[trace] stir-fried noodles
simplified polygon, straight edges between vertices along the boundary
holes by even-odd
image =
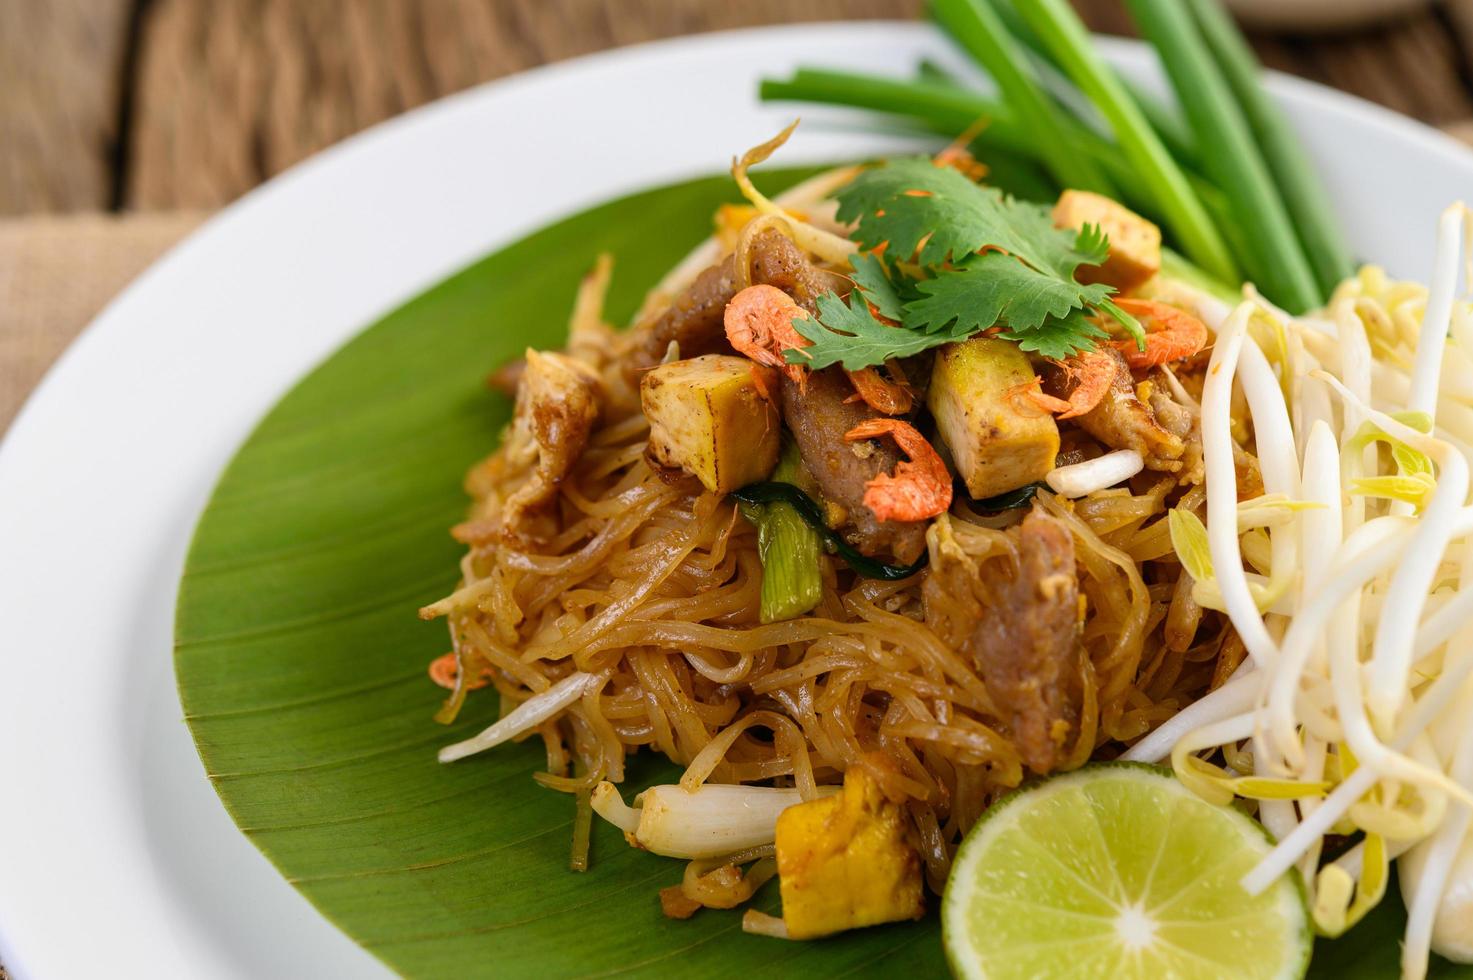
[[[831,555],[821,556],[822,594],[812,611],[782,622],[760,623],[761,562],[756,531],[732,502],[650,465],[645,452],[650,430],[628,362],[649,324],[693,278],[691,269],[722,257],[710,244],[656,291],[639,324],[625,333],[603,321],[600,310],[612,269],[606,260],[585,280],[576,301],[566,354],[585,368],[601,393],[601,420],[549,503],[508,526],[505,516],[537,468],[515,437],[471,470],[465,483],[476,505],[454,535],[468,546],[459,589],[424,612],[448,618],[459,679],[448,708],[452,714],[477,678],[486,677],[525,720],[542,698],[550,709],[497,738],[536,732],[547,745],[547,770],[537,781],[568,793],[588,793],[603,780],[622,781],[626,755],[646,746],[687,767],[683,783],[764,783],[795,786],[804,799],[854,765],[866,764],[889,798],[905,801],[932,889],[941,890],[957,842],[996,796],[1019,785],[1029,769],[1010,729],[1012,722],[965,648],[981,608],[1012,614],[1014,598],[988,584],[1012,581],[1020,562],[1020,528],[1030,505],[987,512],[961,494],[925,533],[928,568],[896,582],[865,578]],[[1068,530],[1083,617],[1069,674],[1056,680],[1065,692],[1067,734],[1047,768],[1071,769],[1139,737],[1230,676],[1245,652],[1225,616],[1200,606],[1172,546],[1167,509],[1200,510],[1205,500],[1199,472],[1180,462],[1068,500],[1040,490],[1031,506]],[[1205,362],[1205,355],[1178,362],[1168,380],[1192,439]],[[802,185],[783,200],[829,235],[835,227],[818,199],[851,171]],[[1081,429],[1070,430],[1063,454],[1084,470],[1113,450]],[[740,270],[755,235],[795,224],[762,216],[747,223],[730,248]],[[1257,479],[1252,455],[1239,451],[1246,479]]]

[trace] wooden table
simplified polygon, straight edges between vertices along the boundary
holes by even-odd
[[[916,16],[920,0],[314,0],[0,0],[0,431],[52,359],[107,299],[203,216],[308,155],[372,123],[445,94],[531,66],[613,46],[699,31],[791,21]],[[1255,35],[1254,42],[1267,64],[1358,94],[1454,131],[1473,134],[1473,0],[1445,0],[1411,17],[1337,36]],[[1118,0],[1075,0],[1093,28],[1126,34],[1130,27]]]

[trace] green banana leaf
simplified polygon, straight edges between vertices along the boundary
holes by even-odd
[[[463,515],[462,473],[493,447],[511,406],[485,388],[486,373],[528,347],[560,347],[577,282],[603,250],[617,257],[609,313],[618,323],[632,314],[645,290],[708,231],[713,207],[734,197],[729,178],[687,182],[614,201],[550,226],[454,275],[368,329],[313,372],[274,408],[230,464],[199,524],[181,587],[174,660],[187,720],[211,780],[236,824],[294,885],[347,934],[403,975],[425,977],[635,975],[746,976],[945,975],[936,917],[807,944],[743,935],[738,911],[703,911],[687,922],[663,918],[655,892],[679,881],[684,864],[630,849],[612,827],[596,819],[589,871],[568,871],[573,801],[534,783],[529,774],[546,764],[538,742],[510,745],[447,767],[436,762],[436,748],[468,736],[496,719],[496,697],[472,695],[458,723],[447,728],[430,720],[443,695],[426,677],[427,662],[449,648],[443,623],[421,623],[415,610],[454,587],[460,550],[446,530]],[[1403,914],[1392,896],[1368,923],[1316,951],[1316,975],[1378,978],[1395,973]],[[627,792],[675,777],[670,764],[647,756],[632,766]],[[805,175],[790,170],[766,176],[774,191]],[[777,889],[769,885],[754,905],[775,914]]]

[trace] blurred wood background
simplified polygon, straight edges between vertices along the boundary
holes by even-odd
[[[220,206],[282,169],[374,122],[451,92],[526,68],[609,47],[682,34],[757,24],[811,20],[916,16],[919,0],[290,0],[3,0],[0,4],[0,215],[99,210],[211,209]],[[1473,121],[1473,0],[1446,0],[1415,15],[1359,31],[1331,36],[1255,36],[1255,43],[1270,65],[1353,92],[1438,125]],[[1081,0],[1078,4],[1094,28],[1124,34],[1130,27],[1118,0]]]
[[[111,295],[201,217],[314,152],[384,118],[452,92],[520,70],[613,46],[690,33],[761,24],[838,19],[915,17],[923,0],[0,0],[0,431],[48,363]],[[1461,134],[1473,134],[1473,0],[1440,0],[1409,16],[1331,36],[1254,34],[1254,44],[1269,65],[1349,91]],[[1130,33],[1120,0],[1074,0],[1092,27],[1110,33]]]

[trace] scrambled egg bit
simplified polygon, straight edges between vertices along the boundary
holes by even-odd
[[[790,939],[808,939],[881,923],[920,918],[925,913],[920,858],[908,842],[901,807],[885,798],[876,782],[859,767],[851,767],[846,774],[841,793],[784,809],[776,824],[776,852],[785,926]]]

